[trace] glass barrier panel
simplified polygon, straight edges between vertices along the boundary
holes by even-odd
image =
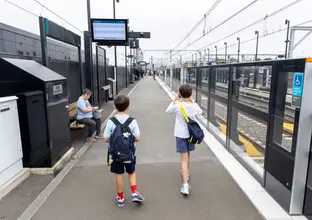
[[[239,157],[261,176],[263,176],[264,170],[264,162],[265,150],[267,134],[267,122],[261,120],[246,112],[237,109],[233,107],[231,111],[230,145],[229,143],[230,151],[235,155],[233,156]]]
[[[292,151],[292,143],[294,130],[295,118],[295,114],[296,108],[292,106],[292,92],[294,72],[290,72],[288,73],[279,73],[278,86],[277,84],[278,97],[276,97],[276,101],[275,105],[274,113],[272,117],[273,123],[273,143],[287,151],[291,153]],[[285,81],[289,82],[286,88],[285,86]]]
[[[236,70],[236,75],[235,79],[233,79],[236,84],[236,88],[238,86],[239,92],[236,96],[235,100],[241,103],[265,112],[268,112],[269,101],[270,95],[270,86],[271,82],[272,66],[244,66],[242,67],[234,67]]]

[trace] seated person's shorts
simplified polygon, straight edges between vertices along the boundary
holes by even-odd
[[[180,138],[176,137],[176,151],[179,153],[183,153],[190,152],[195,150],[195,145],[191,143],[188,142],[188,138],[184,139],[186,138]]]
[[[136,158],[135,156],[134,160],[131,161],[131,163],[124,163],[112,162],[111,167],[111,172],[115,174],[124,174],[125,172],[125,171],[129,174],[133,174],[135,172]]]

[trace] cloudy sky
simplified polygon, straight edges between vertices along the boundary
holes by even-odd
[[[296,0],[222,0],[207,18],[205,27],[203,22],[177,49],[186,49],[193,50],[210,48],[211,53],[215,53],[215,44],[218,48],[218,53],[224,53],[224,42],[234,46],[228,47],[228,53],[237,53],[236,37],[240,37],[242,42],[255,37],[255,30],[259,30],[261,36],[267,34],[267,36],[259,38],[259,53],[272,54],[283,54],[285,50],[286,31],[279,31],[285,28],[285,19],[290,19],[291,25],[295,25],[310,21],[304,25],[312,25],[312,0],[298,0],[298,3],[289,8],[278,13],[265,21],[260,22],[228,38],[223,38],[263,18],[267,15],[275,12]],[[153,38],[140,40],[141,50],[162,49],[169,50],[175,48],[178,44],[211,7],[217,0],[121,0],[116,5],[117,18],[128,18],[130,22],[130,28],[135,31],[150,31]],[[36,15],[41,15],[77,33],[87,29],[87,23],[86,0],[37,0],[79,29],[75,29],[41,6],[33,0],[8,0],[28,10]],[[39,32],[38,18],[11,5],[4,1],[0,0],[0,22],[17,27],[24,30],[38,34]],[[113,0],[91,0],[92,17],[103,18],[113,18]],[[312,35],[307,38],[305,42],[296,48],[294,56],[299,57],[312,56]],[[168,53],[145,51],[144,56],[147,61],[151,55],[157,60],[169,58]],[[241,45],[241,53],[255,53],[255,39]],[[183,60],[191,60],[193,51],[178,53],[173,51],[174,59],[179,59],[181,54]],[[219,27],[214,29],[218,25],[248,5],[253,2],[253,4],[241,13]],[[119,57],[117,61],[124,62],[121,58],[125,48],[118,48]],[[194,44],[187,46],[203,35],[203,31],[210,32]],[[113,52],[110,48],[108,54],[113,60]],[[304,33],[296,34],[297,41]]]

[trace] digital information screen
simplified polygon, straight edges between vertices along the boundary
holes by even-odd
[[[114,20],[98,19],[94,19],[93,21],[92,19],[93,36],[93,40],[96,41],[126,41],[127,39],[127,21],[125,20]]]

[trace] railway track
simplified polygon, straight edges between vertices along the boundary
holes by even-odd
[[[243,98],[240,102],[244,105],[244,104],[249,105],[253,105],[254,107],[259,109],[264,112],[268,113],[268,101],[265,100],[261,98],[255,98],[255,97],[243,94],[241,94],[239,95],[245,99],[244,101]],[[292,124],[294,120],[294,115],[295,113],[293,109],[287,105],[286,106],[284,120],[286,123],[290,123]],[[208,92],[198,87],[199,92],[203,94],[208,96]],[[226,93],[227,95],[227,90],[225,89],[219,89],[218,87],[218,90]],[[262,106],[261,104],[256,106],[255,105],[256,102],[260,103],[264,103]],[[193,88],[196,89],[196,86],[192,85]],[[249,100],[251,101],[248,101]]]
[[[266,143],[267,129],[267,122],[261,121],[255,117],[251,117],[248,115],[244,115],[240,113],[239,114],[237,125],[238,134],[248,141],[261,153],[263,153],[265,148]],[[215,115],[218,121],[224,125],[226,125],[227,111],[226,107],[217,103],[216,104]],[[286,149],[291,149],[292,139],[292,132],[291,132],[283,128],[282,144]],[[203,110],[207,111],[207,107],[201,106]]]

